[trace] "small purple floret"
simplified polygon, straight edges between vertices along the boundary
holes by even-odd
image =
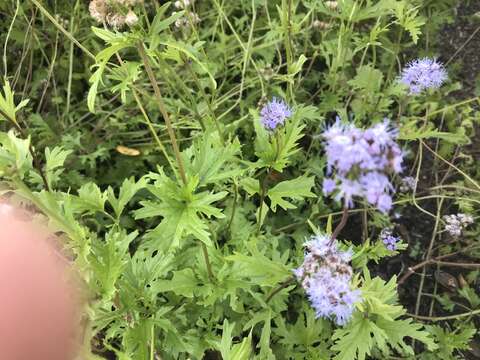
[[[272,131],[276,129],[279,126],[283,125],[286,119],[292,115],[292,111],[290,107],[282,100],[274,97],[272,100],[263,107],[260,113],[261,115],[261,123],[267,130]]]
[[[427,89],[437,89],[447,80],[448,76],[447,72],[443,64],[434,59],[428,58],[412,60],[403,70],[400,80],[402,83],[408,86],[410,90],[410,94],[418,94]]]
[[[391,251],[395,251],[397,249],[397,245],[400,240],[400,238],[393,235],[391,230],[389,229],[383,229],[380,234],[380,238],[384,244],[387,249]]]

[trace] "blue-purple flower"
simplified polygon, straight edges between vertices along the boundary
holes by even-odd
[[[386,228],[381,231],[380,236],[379,236],[382,241],[387,249],[391,251],[396,251],[398,242],[400,242],[400,238],[396,236],[393,235],[391,230]]]
[[[271,131],[275,130],[278,126],[282,126],[287,118],[289,118],[292,114],[292,109],[281,99],[274,98],[263,107],[260,113],[261,115],[261,123],[267,130]]]
[[[395,191],[388,177],[389,173],[399,173],[402,169],[403,154],[396,141],[397,131],[391,128],[387,119],[365,130],[360,129],[351,124],[342,124],[337,117],[337,122],[324,132],[324,137],[326,141],[327,169],[327,176],[323,182],[323,191],[325,195],[334,194],[335,200],[344,202],[345,206],[352,207],[354,196],[363,198],[383,212],[388,212],[393,204],[391,194]]]
[[[332,319],[339,325],[345,325],[350,319],[354,310],[354,305],[360,298],[360,291],[351,289],[352,267],[348,264],[351,259],[351,251],[342,251],[338,249],[336,242],[331,242],[329,236],[319,235],[314,237],[304,245],[307,249],[303,263],[299,268],[294,270],[295,275],[301,283],[316,313],[317,318],[320,317]]]
[[[447,80],[448,76],[447,72],[443,64],[434,59],[428,58],[412,60],[403,70],[400,80],[402,83],[408,86],[410,90],[410,94],[418,94],[427,89],[434,89],[438,88]]]

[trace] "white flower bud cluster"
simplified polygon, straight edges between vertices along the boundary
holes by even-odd
[[[91,16],[100,23],[104,23],[116,29],[119,29],[126,25],[131,26],[135,25],[138,21],[138,17],[132,9],[133,6],[143,2],[143,0],[91,0],[89,7],[89,11]]]
[[[459,237],[464,229],[469,225],[473,223],[473,217],[470,215],[460,213],[455,215],[447,215],[442,218],[446,221],[445,229],[448,233],[454,237]]]

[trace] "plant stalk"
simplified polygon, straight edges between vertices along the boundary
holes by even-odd
[[[333,232],[331,236],[330,243],[333,243],[339,234],[340,232],[344,227],[346,225],[349,214],[348,208],[345,206],[342,213],[342,217],[340,222],[336,227]]]
[[[167,131],[171,141],[175,156],[179,170],[180,176],[184,185],[188,183],[185,172],[183,162],[181,158],[180,152],[174,130],[169,116],[165,106],[161,92],[155,77],[149,61],[147,56],[145,50],[143,43],[139,42],[137,47],[142,60],[150,82],[153,87],[159,110],[163,117],[167,128]]]

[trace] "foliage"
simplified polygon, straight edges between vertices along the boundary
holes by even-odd
[[[478,98],[458,98],[462,79],[455,78],[455,57],[447,67],[450,79],[441,89],[412,96],[398,81],[401,69],[412,58],[437,55],[434,42],[442,25],[454,19],[455,0],[356,0],[198,1],[180,10],[175,2],[142,1],[134,7],[139,22],[114,29],[95,22],[88,13],[88,4],[79,0],[60,2],[2,2],[3,89],[0,93],[0,174],[2,195],[32,210],[63,239],[88,288],[83,359],[133,359],[386,359],[391,358],[448,359],[462,358],[476,340],[479,310],[478,271],[457,264],[479,262],[478,225],[471,226],[456,240],[443,231],[442,215],[458,212],[474,215],[480,201],[475,131],[480,118],[477,111]],[[315,231],[330,233],[340,221],[341,205],[325,196],[321,186],[326,170],[322,133],[338,116],[364,129],[387,118],[398,128],[400,143],[406,154],[403,174],[414,176],[417,186],[403,193],[397,191],[392,212],[386,215],[358,201],[338,239],[343,250],[353,249],[354,286],[362,292],[351,321],[341,328],[328,319],[316,318],[300,285],[292,281],[292,270],[302,264],[305,240]],[[260,109],[274,97],[283,98],[292,109],[292,115],[273,132],[262,127]],[[403,240],[395,251],[389,251],[377,237],[383,228],[392,228]],[[464,280],[453,289],[445,289],[435,276],[437,266]],[[429,263],[410,274],[408,268],[424,261]],[[402,180],[397,176],[392,181],[398,189]]]

